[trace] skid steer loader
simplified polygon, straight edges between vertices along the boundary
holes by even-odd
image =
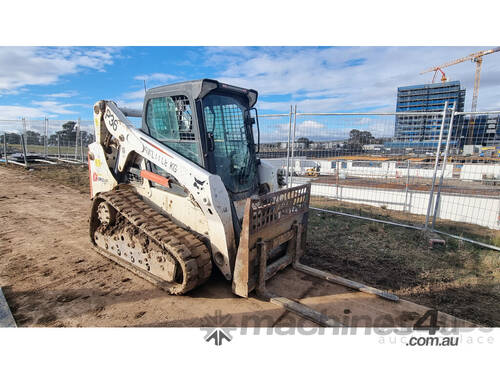
[[[301,304],[269,293],[265,281],[292,263],[298,269],[326,279],[331,277],[297,263],[306,240],[310,190],[310,185],[287,187],[277,169],[257,157],[260,135],[257,111],[254,106],[258,95],[256,91],[235,87],[208,78],[158,87],[146,91],[143,111],[121,109],[112,101],[99,101],[94,105],[95,142],[89,145],[88,159],[92,205],[90,219],[90,237],[97,251],[172,294],[186,293],[207,281],[215,265],[229,282],[235,294],[246,298],[255,289],[258,295],[323,325],[338,325],[325,316]],[[142,122],[140,130],[127,117],[140,117]]]

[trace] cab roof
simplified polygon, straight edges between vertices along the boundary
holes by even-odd
[[[213,79],[202,79],[189,81],[170,84],[157,87],[147,90],[145,99],[147,100],[152,97],[178,95],[184,94],[194,99],[201,99],[216,89],[219,92],[226,92],[246,97],[250,108],[254,106],[257,100],[258,94],[256,90],[242,88],[224,83],[214,80]]]

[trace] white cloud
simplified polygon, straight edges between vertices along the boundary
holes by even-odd
[[[153,73],[151,74],[146,74],[135,76],[134,79],[136,80],[145,81],[143,80],[150,81],[157,81],[164,82],[173,80],[178,78],[177,76],[169,74],[161,73]]]
[[[273,124],[271,119],[269,122],[267,118],[263,118],[259,120],[260,124],[261,142],[286,142],[289,130],[289,123],[281,123]]]
[[[262,142],[272,142],[279,141],[284,142],[288,140],[289,127],[289,123],[284,123],[272,124],[273,120],[268,121],[269,118],[264,117],[259,120],[260,124]],[[298,121],[295,126],[295,138],[304,137],[317,137],[318,135],[329,134],[331,133],[330,129],[323,123],[312,120],[307,120],[303,121]]]
[[[76,96],[79,93],[76,91],[72,90],[72,91],[47,94],[46,94],[42,96],[53,98],[67,98]]]
[[[13,119],[18,119],[23,117],[28,118],[33,118],[54,117],[58,115],[76,115],[78,112],[71,109],[73,107],[82,105],[80,104],[61,103],[53,100],[46,100],[42,101],[31,101],[32,106],[10,105],[0,106],[0,119],[4,120]]]
[[[301,123],[297,124],[296,125],[296,132],[301,132],[310,130],[315,131],[325,128],[325,124],[316,121],[310,120],[306,120]]]
[[[44,85],[53,84],[59,81],[62,76],[79,72],[85,69],[91,69],[101,71],[108,65],[113,63],[113,55],[110,49],[104,48],[89,49],[62,47],[53,48],[43,47],[0,47],[0,94],[31,85]]]
[[[145,74],[134,76],[134,80],[146,81],[147,86],[158,86],[166,83],[173,80],[177,80],[180,78],[174,75],[162,73],[153,73],[151,74]],[[142,107],[142,101],[140,105],[137,105],[138,102],[137,99],[143,99],[145,94],[144,88],[143,88],[134,91],[126,92],[122,95],[122,102],[133,101],[134,108],[138,108]]]
[[[34,118],[39,117],[43,117],[47,114],[43,109],[34,107],[23,106],[11,105],[4,106],[0,106],[0,119],[4,120],[13,119],[18,119],[22,117],[32,117]]]
[[[123,98],[127,100],[134,99],[143,99],[145,95],[145,93],[144,89],[141,89],[134,91],[123,94]]]
[[[56,101],[52,101],[48,100],[49,101],[31,101],[33,102],[31,103],[40,108],[44,111],[49,114],[74,114],[78,112],[69,109],[67,109],[76,105],[74,104],[63,104]]]
[[[255,88],[264,99],[259,108],[283,111],[288,111],[290,103],[265,101],[265,96],[292,94],[291,102],[299,104],[299,111],[346,111],[364,108],[382,108],[394,111],[396,104],[396,91],[399,86],[430,83],[433,74],[419,75],[425,69],[467,55],[485,47],[359,47],[337,48],[265,48],[261,49],[245,48],[232,49],[224,48],[209,48],[205,50],[207,65],[217,64],[219,68],[218,80],[249,88]],[[484,57],[478,109],[491,109],[498,104],[497,93],[500,82],[500,53]],[[470,101],[472,96],[475,64],[465,62],[444,69],[450,80],[460,80],[467,90],[466,110],[470,110]]]

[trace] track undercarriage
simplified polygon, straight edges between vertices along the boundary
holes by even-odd
[[[152,208],[137,195],[134,190],[126,186],[120,186],[112,191],[100,194],[95,198],[92,207],[90,230],[91,240],[101,254],[107,257],[152,282],[171,294],[183,294],[204,283],[210,277],[212,266],[210,253],[206,246],[197,236],[176,224]]]

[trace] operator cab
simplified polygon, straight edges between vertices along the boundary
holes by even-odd
[[[256,192],[259,185],[257,169],[256,145],[253,133],[253,125],[258,126],[257,111],[254,107],[258,96],[257,91],[240,88],[208,79],[204,79],[157,87],[147,91],[144,104],[145,111],[142,121],[142,130],[160,142],[213,174],[219,175],[233,200],[239,200],[250,196]]]

